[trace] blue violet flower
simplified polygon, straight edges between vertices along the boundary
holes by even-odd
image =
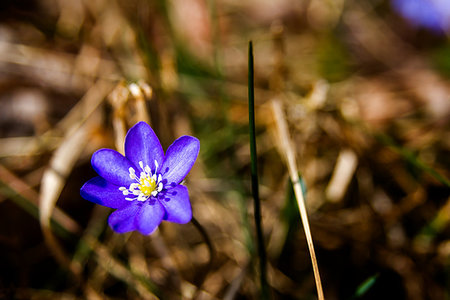
[[[157,136],[149,125],[144,122],[138,122],[128,132],[125,139],[125,156],[112,149],[100,149],[93,154],[91,161],[92,166],[99,176],[92,178],[84,184],[80,191],[83,198],[101,205],[116,209],[109,217],[108,222],[111,228],[118,233],[123,233],[136,230],[146,235],[151,234],[163,220],[183,224],[188,223],[192,217],[192,211],[187,188],[180,184],[191,169],[199,153],[200,145],[198,138],[190,136],[183,136],[174,141],[168,148],[165,154]]]
[[[394,9],[405,18],[409,20],[412,24],[430,29],[436,32],[442,32],[450,29],[450,0],[392,0],[392,4]]]

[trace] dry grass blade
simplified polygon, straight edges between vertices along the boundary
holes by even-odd
[[[86,236],[83,240],[93,250],[96,255],[99,265],[115,277],[125,282],[132,287],[134,287],[139,294],[142,299],[158,299],[154,294],[150,292],[148,288],[120,262],[113,257],[110,253],[107,247],[104,246],[95,239],[90,236]]]
[[[174,261],[170,255],[169,251],[165,242],[158,228],[152,235],[152,245],[157,253],[161,260],[161,263],[166,271],[170,273],[171,283],[177,291],[184,293],[183,286],[183,281]]]
[[[87,140],[88,126],[87,124],[78,129],[73,134],[66,137],[63,142],[54,154],[51,160],[49,168],[45,172],[42,179],[40,194],[40,221],[45,240],[49,248],[60,263],[71,270],[75,275],[81,271],[70,265],[70,260],[54,236],[50,227],[50,220],[57,201],[65,183],[67,177],[82,151]]]
[[[117,151],[123,154],[124,152],[124,145],[126,133],[127,120],[134,120],[133,124],[140,121],[144,121],[149,124],[151,124],[150,116],[147,109],[146,100],[150,99],[152,95],[152,90],[149,85],[142,81],[126,85],[125,81],[121,81],[112,91],[109,95],[108,99],[113,108],[113,124],[115,136],[115,144]],[[134,100],[134,110],[131,106],[131,100]],[[131,95],[134,99],[130,99]]]
[[[280,150],[281,150],[286,160],[290,176],[293,186],[299,209],[304,230],[312,263],[315,281],[319,300],[324,299],[323,291],[316,257],[311,233],[304,199],[302,190],[299,178],[295,156],[292,144],[289,137],[288,128],[282,110],[281,104],[279,100],[272,100],[272,108],[281,144]]]
[[[397,4],[409,1],[276,1],[189,0],[183,1],[35,0],[1,2],[0,22],[0,221],[0,299],[258,299],[260,280],[254,257],[257,253],[252,217],[256,214],[248,200],[250,161],[248,137],[247,68],[248,39],[252,39],[259,58],[254,63],[255,100],[257,155],[251,161],[258,162],[259,192],[263,204],[264,238],[268,255],[267,278],[273,298],[294,299],[340,298],[380,298],[388,291],[391,299],[450,299],[446,278],[450,248],[449,150],[450,146],[450,28],[434,18],[438,30],[405,13]],[[150,124],[165,151],[178,136],[187,135],[197,137],[201,144],[199,156],[185,180],[193,214],[208,234],[216,254],[209,256],[208,241],[192,222],[185,225],[162,222],[156,235],[120,234],[109,226],[108,217],[115,210],[82,198],[79,188],[97,174],[89,160],[98,148],[114,148],[123,154],[126,131],[140,121]],[[313,277],[319,283],[318,263],[324,291],[317,293]],[[75,137],[87,122],[92,123],[83,137]],[[308,263],[308,247],[318,255],[312,258],[314,268]],[[369,290],[359,288],[372,279],[378,278]],[[307,194],[296,182],[307,183]]]
[[[327,187],[326,191],[326,195],[329,200],[333,202],[337,202],[341,200],[346,192],[352,178],[356,169],[358,163],[358,159],[356,154],[352,150],[348,149],[343,149],[340,153],[338,157],[336,165],[330,182]]]
[[[109,103],[113,106],[113,125],[115,136],[115,142],[116,150],[124,155],[124,144],[126,132],[126,124],[125,120],[126,110],[125,108],[129,94],[129,90],[127,89],[124,81],[121,81],[111,92],[108,96]]]
[[[66,116],[59,124],[59,128],[63,130],[66,134],[61,144],[54,154],[50,162],[49,167],[45,172],[42,179],[41,184],[39,208],[41,226],[45,241],[57,259],[61,264],[69,269],[75,274],[79,274],[79,270],[75,264],[71,264],[71,262],[54,236],[50,227],[50,221],[58,199],[63,188],[67,177],[70,173],[75,163],[78,159],[86,143],[92,122],[85,122],[92,114],[103,100],[106,94],[110,89],[110,84],[103,81],[99,81],[89,89],[83,98]]]
[[[233,300],[241,287],[242,284],[245,278],[245,276],[248,270],[247,266],[243,268],[242,269],[238,275],[233,279],[226,292],[223,299],[226,300]]]
[[[4,157],[25,156],[36,156],[41,154],[46,150],[52,150],[56,148],[60,141],[60,139],[56,137],[40,138],[42,137],[10,137],[0,139],[0,143],[2,146],[0,149],[0,158]]]
[[[0,165],[0,181],[8,183],[9,187],[16,193],[24,198],[25,200],[30,202],[33,206],[38,207],[39,205],[39,197],[38,193],[25,182],[8,170],[4,166]],[[76,233],[81,232],[80,226],[69,216],[59,209],[60,208],[55,207],[54,212],[52,218],[65,229],[70,232],[75,234]]]
[[[146,99],[150,99],[152,95],[152,90],[150,86],[145,83],[146,82],[141,81],[136,84],[134,83],[130,84],[128,88],[135,99],[135,105],[137,121],[144,121],[149,124],[151,124],[150,116],[147,111],[146,104]]]
[[[56,128],[68,133],[69,129],[74,130],[84,122],[98,107],[104,100],[114,85],[110,82],[102,80],[98,80],[85,94],[81,100],[73,107],[57,125]],[[78,124],[78,126],[74,126],[74,124]]]

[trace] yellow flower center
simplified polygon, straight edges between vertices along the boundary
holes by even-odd
[[[142,161],[140,161],[139,165],[142,170],[139,177],[137,176],[134,168],[130,167],[129,170],[129,174],[130,178],[136,181],[136,182],[130,184],[129,188],[123,187],[118,188],[125,196],[131,195],[134,197],[125,197],[126,200],[131,201],[136,200],[141,201],[145,201],[151,197],[156,197],[158,193],[162,191],[163,187],[162,178],[161,174],[157,174],[158,164],[155,160],[155,169],[153,173],[148,165],[144,166]]]
[[[140,178],[140,183],[138,186],[138,187],[142,193],[146,196],[151,196],[151,193],[157,190],[157,184],[155,180],[148,176],[144,176],[146,177]]]

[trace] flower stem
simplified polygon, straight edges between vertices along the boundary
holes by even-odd
[[[209,251],[209,259],[206,271],[202,273],[202,276],[199,283],[197,283],[197,288],[196,292],[192,298],[192,299],[196,299],[198,298],[198,294],[201,290],[207,276],[210,271],[211,271],[213,263],[215,256],[215,250],[210,238],[207,232],[203,226],[199,223],[197,219],[193,216],[191,220],[192,223],[196,228],[204,239]]]
[[[268,286],[267,281],[266,258],[266,254],[262,229],[261,208],[259,196],[257,166],[257,153],[256,148],[255,125],[254,102],[254,75],[253,52],[253,48],[252,41],[249,42],[248,63],[248,92],[249,114],[250,153],[251,155],[251,175],[252,191],[254,202],[254,214],[256,230],[260,273],[261,295],[261,299],[268,299]]]
[[[205,241],[205,242],[207,245],[209,252],[209,257],[208,268],[208,272],[211,268],[215,257],[215,250],[210,238],[204,227],[199,223],[197,219],[193,216],[191,221],[192,221],[193,224],[199,232]],[[205,272],[205,276],[206,278],[206,274]]]

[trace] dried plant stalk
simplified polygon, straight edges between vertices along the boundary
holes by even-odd
[[[152,95],[152,90],[150,86],[143,81],[137,83],[133,83],[128,86],[128,89],[135,99],[135,105],[137,121],[144,121],[149,124],[151,124],[150,116],[147,110],[146,103],[146,99],[150,99]]]
[[[93,250],[96,255],[99,265],[103,268],[110,274],[126,283],[130,286],[134,287],[139,294],[142,299],[158,299],[145,285],[138,277],[131,273],[129,269],[122,263],[118,260],[113,257],[107,247],[106,247],[100,243],[94,238],[88,235],[84,237],[83,241]]]
[[[80,103],[69,112],[60,124],[64,129],[65,135],[61,144],[54,153],[47,169],[43,174],[39,196],[39,219],[43,233],[44,239],[50,250],[58,261],[60,263],[74,274],[77,279],[81,281],[81,270],[77,264],[73,264],[71,260],[52,232],[50,224],[50,220],[56,207],[56,203],[69,175],[82,152],[88,140],[88,135],[95,123],[91,117],[93,113],[104,98],[106,91],[110,85],[102,81],[100,81],[87,91]],[[86,291],[91,294],[88,286]]]
[[[32,206],[39,207],[39,196],[37,192],[30,186],[24,181],[18,177],[2,165],[0,163],[0,182],[7,183],[10,189],[14,192],[21,196],[25,200],[29,202]],[[79,224],[57,207],[55,207],[52,218],[56,222],[62,226],[66,230],[71,233],[76,234],[82,231],[82,230]]]
[[[113,108],[113,125],[115,137],[115,142],[116,150],[124,155],[124,144],[126,132],[126,125],[125,116],[126,114],[125,109],[129,93],[129,91],[126,87],[124,81],[120,81],[109,95],[108,99]]]
[[[75,274],[79,275],[80,270],[71,265],[69,258],[53,234],[50,225],[50,220],[57,201],[66,181],[67,176],[71,171],[75,163],[82,151],[87,140],[87,128],[84,126],[79,128],[76,132],[69,136],[67,136],[61,145],[55,152],[48,168],[43,175],[40,192],[40,200],[39,204],[40,218],[40,222],[45,241],[57,260],[64,266],[71,270]]]
[[[303,194],[299,178],[295,156],[292,144],[289,136],[288,129],[282,110],[281,104],[279,100],[272,100],[272,108],[277,128],[278,134],[280,138],[281,146],[280,148],[285,157],[289,172],[290,177],[293,185],[294,191],[298,205],[303,226],[312,263],[314,276],[319,300],[323,300],[324,296],[320,276],[311,233]]]
[[[358,162],[358,158],[356,154],[353,150],[349,149],[343,149],[340,153],[337,160],[335,168],[333,172],[332,177],[326,189],[325,193],[328,199],[332,202],[337,202],[341,201],[345,194],[352,178],[356,170]]]

